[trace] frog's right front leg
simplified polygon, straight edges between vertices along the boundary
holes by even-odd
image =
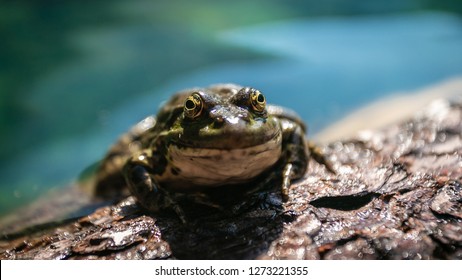
[[[143,207],[152,212],[159,212],[159,210],[167,208],[172,208],[177,214],[183,223],[185,223],[185,216],[182,210],[171,197],[168,191],[164,190],[158,183],[154,176],[156,173],[156,164],[152,159],[150,151],[146,150],[134,156],[128,160],[124,167],[124,175],[130,191],[136,198],[137,200]]]

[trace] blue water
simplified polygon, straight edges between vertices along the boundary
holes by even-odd
[[[414,90],[462,74],[462,21],[454,15],[441,13],[412,13],[374,16],[303,19],[274,22],[218,32],[212,39],[214,43],[232,46],[230,52],[242,49],[261,55],[258,59],[245,59],[208,65],[192,71],[186,71],[147,88],[139,87],[150,75],[140,75],[140,69],[148,68],[155,62],[143,60],[143,53],[149,52],[153,45],[152,29],[145,25],[140,25],[114,32],[95,33],[76,39],[88,53],[86,57],[44,78],[33,88],[30,101],[48,110],[50,122],[73,123],[79,114],[66,114],[67,107],[60,105],[63,101],[75,105],[76,111],[85,114],[85,108],[95,108],[95,104],[104,101],[107,95],[97,95],[98,90],[120,94],[133,94],[133,98],[124,98],[109,109],[99,110],[96,120],[86,123],[87,129],[71,137],[54,139],[44,144],[38,145],[17,156],[2,166],[0,189],[14,188],[11,192],[11,199],[20,199],[53,186],[61,186],[77,177],[82,170],[102,157],[110,144],[133,124],[147,115],[155,113],[160,104],[172,93],[183,88],[226,82],[231,82],[255,87],[265,93],[268,101],[289,107],[298,112],[309,125],[310,133],[314,133],[355,109],[393,92]],[[45,94],[55,96],[55,102],[39,98]],[[72,93],[65,97],[61,95],[66,91]],[[170,62],[182,64],[181,59]],[[35,141],[31,135],[30,144]],[[93,93],[85,95],[86,90]]]

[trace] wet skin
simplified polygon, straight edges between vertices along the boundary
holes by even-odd
[[[266,97],[256,89],[230,84],[221,84],[205,88],[190,89],[175,94],[160,110],[156,117],[150,116],[139,123],[120,139],[110,150],[102,163],[97,176],[98,181],[96,191],[101,194],[109,193],[113,189],[121,188],[126,184],[141,206],[152,212],[158,212],[167,208],[174,209],[184,222],[184,213],[175,198],[186,195],[195,196],[200,204],[212,205],[204,193],[212,189],[245,185],[254,186],[247,189],[249,193],[261,187],[256,181],[263,173],[267,177],[277,176],[281,184],[281,191],[283,198],[287,198],[291,181],[302,177],[307,168],[309,149],[305,137],[305,125],[295,113],[285,108],[266,104]],[[280,172],[268,172],[277,168]]]

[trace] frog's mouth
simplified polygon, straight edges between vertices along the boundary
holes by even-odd
[[[181,148],[195,148],[199,149],[193,153],[201,153],[203,149],[207,149],[230,150],[248,148],[263,145],[271,146],[273,142],[281,140],[281,129],[278,123],[273,120],[257,121],[249,122],[237,119],[232,124],[228,117],[228,122],[217,128],[212,125],[207,125],[200,128],[194,128],[186,127],[182,130],[176,132],[171,142]]]
[[[271,139],[261,144],[246,147],[242,147],[230,149],[216,148],[210,148],[172,145],[168,148],[171,164],[176,167],[179,172],[174,179],[207,187],[211,187],[230,184],[240,184],[249,181],[274,165],[280,159],[282,151],[281,145],[282,137],[280,132]]]

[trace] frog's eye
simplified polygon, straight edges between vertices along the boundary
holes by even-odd
[[[194,93],[186,99],[184,105],[184,112],[185,116],[192,119],[197,118],[201,114],[203,107],[203,102],[201,97],[198,93]]]
[[[253,109],[254,110],[257,112],[263,112],[265,109],[266,104],[266,100],[264,96],[260,91],[256,90],[250,93],[250,102]]]

